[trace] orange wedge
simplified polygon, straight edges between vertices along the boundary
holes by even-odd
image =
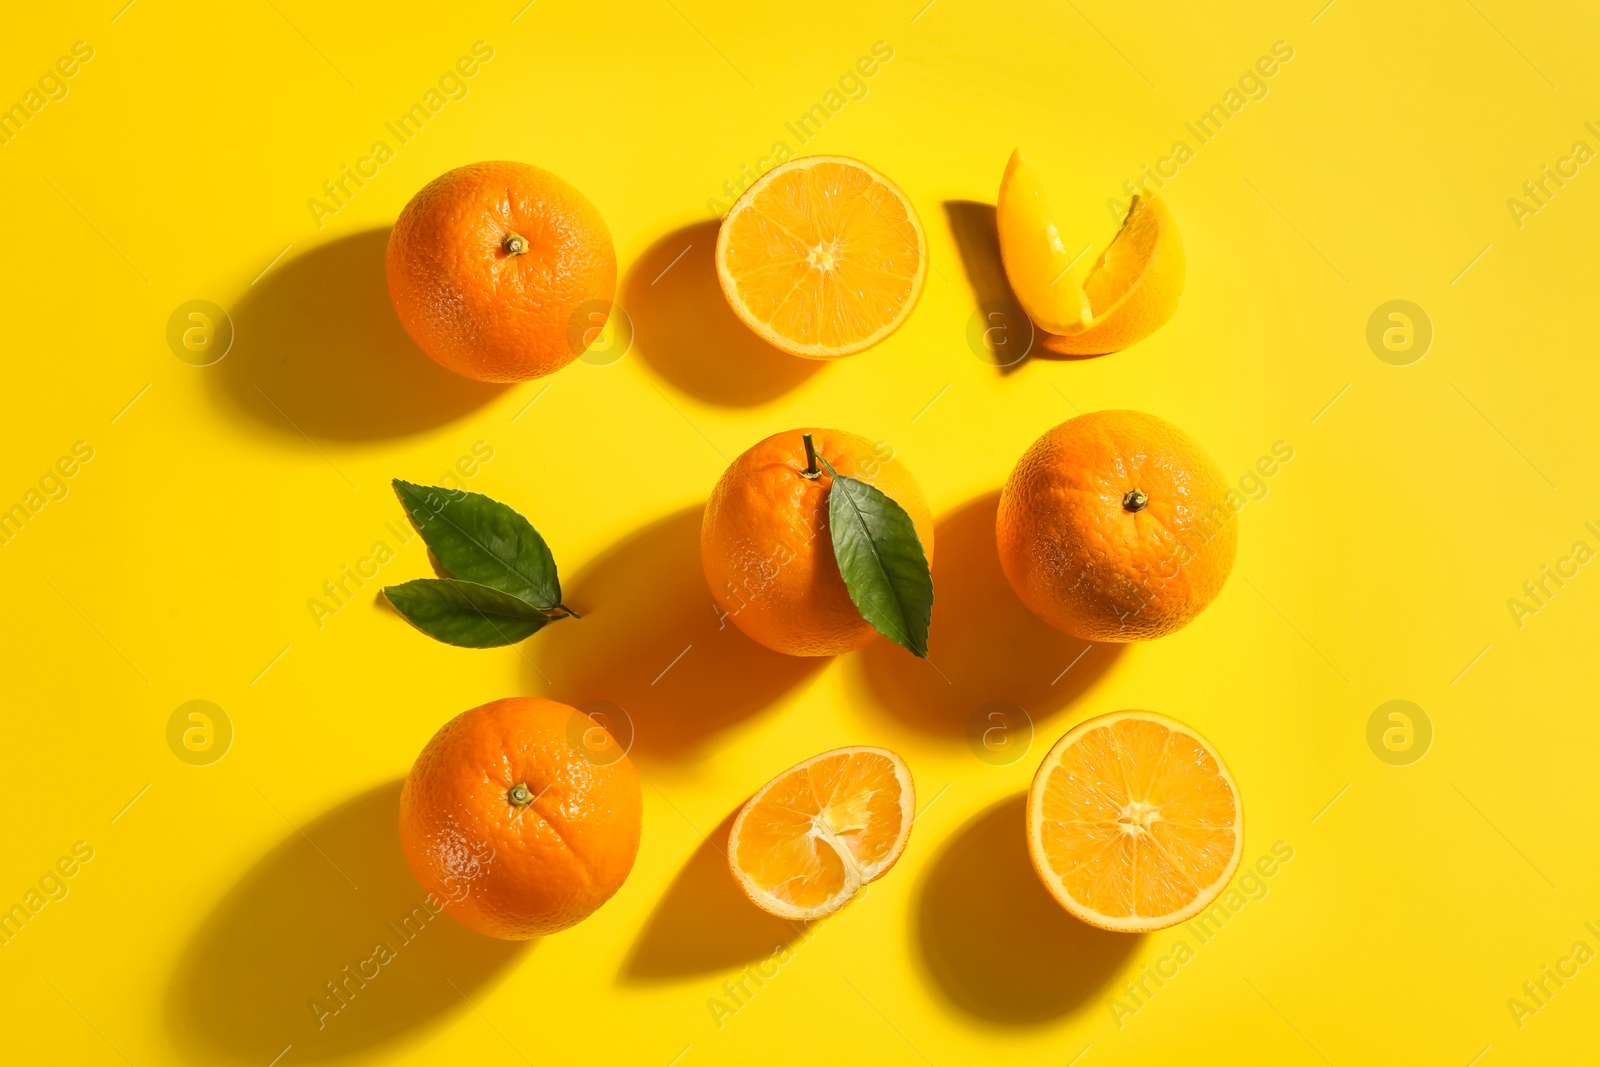
[[[810,156],[793,159],[766,172],[736,201],[721,223],[716,250],[717,271],[723,291],[735,314],[767,342],[798,357],[833,359],[861,352],[892,334],[909,316],[923,289],[928,263],[925,235],[919,218],[904,194],[889,180],[861,162],[841,156]]]
[[[1063,223],[1047,196],[1040,175],[1019,148],[1008,162],[999,191],[996,216],[1003,265],[1016,297],[1036,326],[1052,334],[1079,333],[1093,323],[1093,310],[1080,282],[1082,275],[1073,269],[1086,255],[1091,246],[1077,239],[1069,249]]]
[[[1072,233],[1046,197],[1040,176],[1020,150],[1014,152],[1003,176],[997,206],[997,225],[1003,265],[1018,302],[1045,334],[1040,340],[1047,349],[1067,355],[1092,355],[1119,351],[1152,334],[1173,316],[1182,292],[1186,271],[1184,251],[1175,222],[1159,197],[1143,194],[1135,195],[1120,230],[1101,254],[1091,262],[1085,253],[1092,234]]]
[[[768,913],[792,920],[816,919],[841,909],[863,886],[887,873],[904,851],[911,829],[915,804],[913,781],[905,763],[894,753],[875,747],[848,747],[825,752],[787,770],[762,787],[737,814],[730,833],[728,856],[733,875],[753,902]]]
[[[1165,716],[1143,711],[1122,711],[1084,721],[1061,738],[1044,759],[1029,790],[1027,809],[1028,844],[1034,868],[1049,891],[1064,908],[1079,919],[1107,930],[1133,932],[1157,930],[1181,923],[1203,910],[1223,891],[1239,863],[1242,849],[1242,808],[1235,782],[1213,747],[1190,728]]]

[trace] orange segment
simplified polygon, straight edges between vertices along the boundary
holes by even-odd
[[[1019,148],[1013,154],[1002,177],[997,206],[997,225],[1003,265],[1018,301],[1038,327],[1053,334],[1080,332],[1094,320],[1092,306],[1074,270],[1089,248],[1080,240],[1069,250],[1055,211],[1047,197],[1039,174]]]
[[[1053,352],[1076,355],[1100,354],[1122,350],[1153,333],[1174,315],[1182,291],[1186,266],[1183,247],[1170,213],[1159,198],[1135,195],[1122,229],[1096,262],[1082,287],[1094,311],[1094,323],[1081,333],[1045,336],[1042,343]]]
[[[1021,306],[1044,332],[1044,347],[1063,354],[1088,355],[1119,351],[1150,335],[1174,315],[1187,271],[1184,253],[1175,222],[1160,199],[1146,193],[1134,196],[1121,228],[1098,258],[1090,260],[1085,252],[1099,243],[1094,225],[1048,201],[1040,175],[1020,150],[1014,152],[1002,177],[997,206],[998,237],[1007,278]]]
[[[817,919],[840,909],[864,885],[883,875],[898,860],[908,840],[915,806],[913,781],[904,762],[890,751],[869,747],[851,747],[825,752],[787,770],[762,787],[738,813],[730,833],[728,856],[732,873],[753,902],[770,913],[789,919]]]
[[[923,288],[927,267],[926,240],[919,218],[902,192],[884,177],[858,161],[838,156],[813,156],[794,159],[765,173],[739,198],[722,221],[716,251],[719,280],[732,309],[753,331],[778,348],[807,358],[832,359],[860,352],[893,333],[911,312]]]
[[[1156,930],[1181,923],[1204,909],[1222,892],[1238,865],[1242,850],[1242,808],[1234,780],[1212,746],[1190,728],[1167,717],[1144,711],[1123,711],[1088,720],[1067,733],[1044,758],[1030,789],[1027,807],[1029,850],[1036,870],[1049,892],[1073,915],[1096,926],[1117,931]]]

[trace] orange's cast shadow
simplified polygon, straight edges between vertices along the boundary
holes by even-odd
[[[827,659],[784,656],[755,643],[726,618],[711,597],[700,561],[701,504],[664,518],[621,541],[563,585],[563,601],[583,616],[548,626],[526,644],[527,692],[581,707],[594,700],[616,704],[632,723],[634,757],[643,760],[688,757],[712,735],[760,711],[828,663]]]
[[[1123,644],[1093,644],[1057,631],[1033,615],[1011,589],[999,562],[995,533],[998,491],[976,498],[940,519],[935,529],[933,571],[935,595],[927,661],[918,660],[887,641],[876,641],[862,650],[860,661],[871,692],[895,716],[930,733],[962,737],[975,713],[993,701],[1012,701],[1030,716],[1037,730],[1045,717],[1071,703],[1105,673],[1123,652]],[[1034,744],[1047,743],[1054,738],[1036,738]]]
[[[288,835],[241,880],[205,920],[185,950],[169,985],[166,1012],[170,1036],[191,1062],[267,1063],[292,1044],[295,1061],[315,1061],[356,1055],[401,1039],[446,1014],[471,1012],[466,999],[531,950],[531,942],[502,942],[476,933],[424,905],[427,896],[410,871],[401,849],[398,826],[399,780],[360,795]]]
[[[1032,322],[1017,300],[1004,269],[998,235],[996,205],[977,201],[950,200],[943,202],[947,220],[961,256],[964,272],[984,320],[977,329],[969,329],[968,346],[976,346],[974,354],[997,367],[1002,375],[1014,373],[1031,359],[1066,360],[1098,358],[1094,356],[1058,354],[1043,346],[1044,333]]]
[[[1004,270],[998,235],[996,205],[966,200],[946,200],[943,204],[947,220],[961,256],[963,267],[969,284],[979,304],[1014,301],[1015,297]]]
[[[770,401],[799,385],[821,370],[824,362],[795,357],[766,343],[734,316],[721,289],[715,266],[715,249],[720,222],[713,220],[680,229],[660,239],[633,265],[624,280],[619,301],[633,321],[635,346],[643,360],[674,385],[704,402],[727,406],[750,406]]]
[[[389,230],[376,229],[340,238],[273,266],[229,312],[234,322],[234,345],[219,363],[203,370],[213,396],[223,405],[246,415],[270,431],[297,442],[310,439],[363,440],[389,438],[421,432],[461,418],[504,392],[507,386],[471,381],[440,366],[419,349],[399,323],[388,293],[384,267]]]
[[[719,972],[772,957],[803,934],[806,924],[782,919],[761,910],[745,896],[730,870],[726,850],[731,827],[739,809],[735,808],[695,851],[668,888],[632,946],[620,977],[627,984],[666,981]]]
[[[976,815],[953,835],[932,862],[920,885],[915,914],[917,944],[934,986],[950,1003],[968,1014],[1001,1025],[1024,1026],[1044,1024],[1086,1004],[1138,947],[1143,936],[1102,931],[1069,915],[1040,883],[1027,852],[1024,794],[1017,794]]]

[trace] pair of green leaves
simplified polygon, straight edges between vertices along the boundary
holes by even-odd
[[[557,568],[546,542],[526,519],[507,506],[480,494],[416,485],[395,478],[392,484],[406,511],[447,578],[418,579],[382,589],[387,599],[414,626],[436,639],[457,646],[479,648],[507,645],[523,640],[553,620],[576,615],[563,605]]]
[[[928,636],[934,592],[929,563],[910,516],[897,502],[868,482],[838,474],[825,458],[815,455],[833,477],[828,495],[829,524],[836,561],[852,601],[865,620],[884,636],[924,659],[928,653]],[[806,434],[807,455],[812,455],[812,443]]]

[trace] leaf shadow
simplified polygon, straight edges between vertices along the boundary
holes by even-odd
[[[1026,839],[1026,793],[1017,793],[980,812],[954,833],[930,864],[921,882],[914,913],[916,943],[933,985],[948,1002],[968,1015],[1004,1026],[1035,1026],[1060,1018],[1085,1004],[1138,948],[1144,936],[1105,931],[1082,922],[1062,909],[1040,882],[1028,855]]]

